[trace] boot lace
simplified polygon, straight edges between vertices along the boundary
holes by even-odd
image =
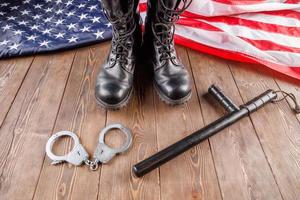
[[[112,62],[117,62],[122,66],[124,66],[128,64],[128,58],[129,52],[132,48],[133,45],[132,36],[136,28],[136,24],[134,18],[134,12],[132,12],[133,7],[133,3],[132,5],[132,9],[129,9],[129,12],[120,18],[116,19],[115,20],[109,17],[105,10],[104,11],[105,14],[108,20],[112,25],[113,29],[112,50],[111,49],[112,54],[116,55],[115,57],[111,57],[110,60]]]
[[[175,24],[179,19],[180,15],[189,7],[192,2],[192,0],[182,0],[182,4],[181,8],[177,9],[171,9],[166,6],[162,0],[160,0],[159,3],[160,8],[158,8],[162,10],[162,16],[158,16],[158,23],[154,23],[152,27],[152,31],[153,31],[156,42],[159,48],[159,53],[161,54],[160,61],[172,59],[171,60],[177,59],[177,57],[173,54],[172,54],[175,50],[173,44],[175,29]],[[177,7],[178,7],[181,1],[179,0],[176,6]]]

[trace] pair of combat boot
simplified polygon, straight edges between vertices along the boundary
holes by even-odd
[[[143,56],[144,64],[148,64],[152,67],[154,74],[154,86],[161,99],[167,103],[173,105],[184,103],[191,97],[191,86],[188,72],[178,59],[174,46],[174,25],[182,11],[188,6],[187,0],[148,0],[147,16],[145,26],[145,31],[143,37],[140,24],[140,16],[137,11],[138,0],[131,0],[132,2],[121,0],[102,0],[102,6],[109,22],[112,24],[113,32],[112,42],[110,52],[96,80],[95,96],[98,103],[105,108],[114,109],[119,109],[127,104],[133,92],[133,79],[138,55]]]

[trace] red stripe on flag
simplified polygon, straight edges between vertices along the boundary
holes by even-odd
[[[206,17],[207,16],[200,15],[192,12],[186,11],[184,12],[183,12],[181,16],[183,17],[194,18],[194,19]]]
[[[268,23],[261,22],[235,17],[225,16],[221,16],[223,17],[209,17],[211,18],[206,17],[202,17],[202,19],[204,19],[208,21],[209,22],[221,22],[225,24],[232,25],[238,25],[243,26],[256,30],[262,30],[268,32],[277,33],[290,36],[300,37],[300,27],[290,27],[284,26]]]
[[[254,40],[246,38],[240,37],[238,38],[240,38],[256,47],[257,48],[263,51],[280,51],[287,52],[300,53],[300,48],[297,48],[281,45],[271,41],[265,40]]]
[[[294,4],[298,4],[300,1],[300,0],[286,0],[285,3]]]
[[[140,3],[139,6],[139,11],[142,12],[146,12],[147,10],[147,3]]]
[[[262,60],[258,60],[247,55],[237,52],[232,52],[219,49],[203,45],[186,38],[176,35],[175,37],[176,43],[187,47],[201,52],[206,53],[220,57],[230,60],[239,61],[239,62],[256,63],[262,64],[273,70],[286,75],[293,78],[299,82],[300,80],[300,66],[298,67],[292,67],[284,66],[268,62]],[[263,70],[263,68],[265,66],[261,66]]]
[[[205,22],[192,19],[187,19],[184,18],[180,19],[177,23],[180,25],[182,25],[196,28],[206,30],[213,31],[217,31],[222,32],[224,31],[216,27]]]
[[[258,12],[261,14],[265,14],[277,16],[292,18],[300,20],[300,12],[295,11],[291,10],[281,10],[279,11],[270,11]]]
[[[250,0],[252,1],[246,0],[214,0],[212,1],[225,4],[232,5],[246,5],[255,4],[259,4],[264,3],[264,0]]]

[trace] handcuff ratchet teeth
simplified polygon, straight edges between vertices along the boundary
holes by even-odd
[[[50,137],[46,145],[46,153],[49,158],[54,162],[50,163],[54,165],[59,164],[65,162],[78,166],[84,163],[89,166],[92,171],[97,170],[99,163],[106,163],[110,161],[116,154],[122,153],[128,150],[132,143],[132,135],[130,130],[121,124],[111,124],[104,128],[101,132],[99,138],[98,144],[94,153],[94,161],[89,160],[89,155],[85,149],[80,142],[78,137],[75,133],[68,131],[63,131],[56,133]],[[54,144],[60,137],[68,136],[72,138],[74,142],[74,146],[72,150],[67,154],[62,156],[58,156],[53,153],[52,150]],[[105,144],[105,136],[111,129],[118,129],[126,135],[126,140],[121,148],[112,148]]]

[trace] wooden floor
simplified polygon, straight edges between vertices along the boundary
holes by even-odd
[[[237,63],[202,54],[182,47],[177,48],[183,62],[188,68],[193,79],[193,97],[187,104],[175,107],[170,107],[161,102],[153,90],[151,81],[145,72],[139,71],[134,97],[127,107],[119,111],[106,111],[97,107],[94,98],[94,87],[96,75],[107,54],[109,42],[85,48],[54,54],[4,60],[0,61],[0,200],[27,199],[117,199],[170,199],[235,200],[251,199],[274,200],[280,199],[293,200],[300,200],[300,119],[289,109],[287,101],[271,104],[256,113],[225,130],[144,177],[140,179],[134,177],[131,171],[132,165],[206,125],[223,115],[225,111],[208,102],[203,95],[212,83],[216,83],[240,105],[269,88],[294,92],[300,101],[300,86],[273,78],[269,75],[255,70],[255,65]],[[95,172],[89,171],[87,167],[76,167],[66,164],[55,166],[50,165],[50,161],[45,155],[45,145],[50,135],[61,130],[69,130],[77,133],[88,152],[92,155],[97,143],[99,131],[108,124],[117,122],[122,123],[131,129],[134,135],[133,146],[128,153],[121,155]],[[72,145],[68,138],[55,146],[55,151],[61,153],[69,151]],[[120,144],[121,138],[115,131],[106,140],[112,145]]]

